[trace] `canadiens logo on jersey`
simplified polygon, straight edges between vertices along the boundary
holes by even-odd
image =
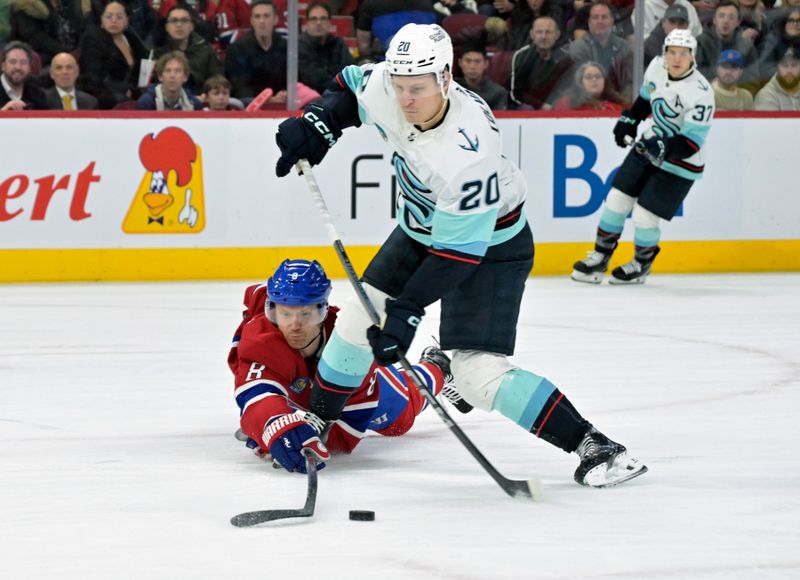
[[[168,127],[156,135],[152,133],[144,136],[139,145],[139,158],[145,172],[134,196],[122,225],[123,231],[130,234],[153,233],[198,233],[205,228],[205,215],[202,162],[202,150],[185,131],[176,127]]]
[[[312,382],[309,377],[300,377],[293,382],[289,385],[289,389],[294,392],[298,394],[302,393],[311,386]]]

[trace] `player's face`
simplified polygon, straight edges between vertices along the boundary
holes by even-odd
[[[301,349],[307,346],[320,332],[320,308],[315,305],[303,306],[290,306],[276,303],[274,316],[276,324],[289,345],[295,349]]]
[[[433,118],[443,108],[444,98],[434,74],[415,76],[391,76],[391,84],[402,111],[407,121],[413,124],[421,124]]]
[[[665,52],[665,60],[669,74],[676,78],[684,75],[690,70],[693,61],[690,49],[685,47],[668,46]]]

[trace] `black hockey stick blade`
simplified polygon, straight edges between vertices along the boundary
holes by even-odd
[[[285,509],[265,510],[246,512],[237,515],[231,518],[230,523],[237,527],[248,527],[271,521],[290,518],[309,517],[314,515],[318,484],[318,477],[316,465],[316,460],[310,456],[306,456],[307,482],[307,495],[305,504],[302,508],[296,509]]]

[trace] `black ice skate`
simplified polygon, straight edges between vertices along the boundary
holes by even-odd
[[[573,271],[570,279],[580,282],[596,284],[600,284],[603,279],[603,274],[607,271],[611,253],[602,252],[595,250],[589,254],[587,258],[575,262]]]
[[[656,247],[651,258],[646,261],[635,258],[629,262],[615,268],[612,272],[609,282],[611,284],[643,284],[650,273],[653,261],[661,249]]]
[[[581,462],[574,475],[575,481],[582,485],[601,488],[617,485],[647,472],[647,468],[636,459],[628,455],[625,447],[609,439],[593,427],[590,427],[575,451],[580,456]]]
[[[449,402],[461,413],[468,413],[474,408],[460,396],[453,381],[453,377],[450,368],[450,359],[442,350],[435,346],[429,346],[423,350],[420,361],[432,363],[439,367],[442,371],[444,376],[444,383],[441,394]]]

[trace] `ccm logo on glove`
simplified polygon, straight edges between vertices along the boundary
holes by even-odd
[[[336,140],[328,127],[316,114],[311,111],[307,111],[304,115],[304,118],[308,120],[326,141],[329,148],[333,147],[336,142]]]

